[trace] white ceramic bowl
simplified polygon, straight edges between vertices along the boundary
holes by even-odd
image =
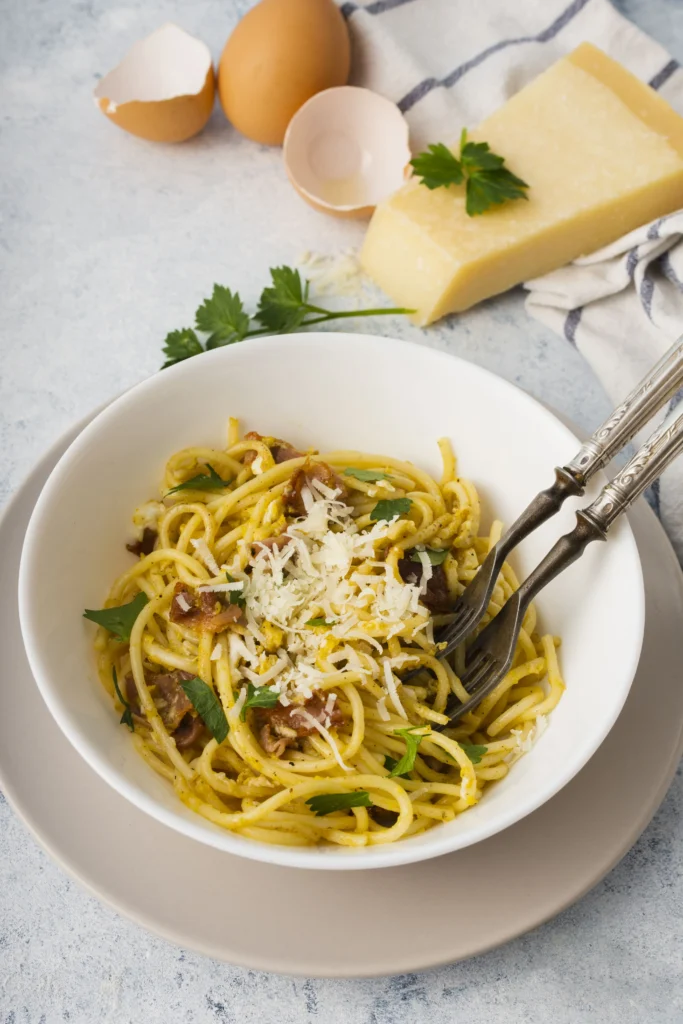
[[[643,630],[643,583],[637,549],[627,521],[616,524],[607,543],[591,545],[582,558],[542,593],[538,603],[544,626],[562,636],[561,661],[568,688],[545,733],[505,779],[487,789],[480,803],[449,823],[399,843],[356,850],[290,848],[261,844],[225,831],[186,809],[168,786],[136,753],[96,675],[92,626],[81,617],[84,607],[100,607],[113,579],[132,563],[125,549],[134,508],[156,492],[165,461],[175,451],[190,444],[223,446],[228,415],[239,416],[245,428],[283,437],[300,447],[365,449],[409,459],[438,475],[439,461],[436,439],[447,434],[455,445],[461,473],[476,482],[484,503],[484,526],[494,513],[509,524],[538,490],[551,484],[553,467],[573,456],[579,441],[551,413],[516,387],[473,365],[437,351],[391,339],[353,334],[307,334],[256,340],[211,352],[159,373],[116,400],[89,424],[61,459],[46,484],[30,520],[21,561],[19,593],[21,623],[29,660],[42,695],[61,729],[93,769],[118,792],[158,820],[202,842],[248,858],[297,867],[351,869],[391,866],[441,855],[487,838],[538,808],[572,778],[599,747],[621,710],[637,666]],[[521,573],[530,570],[559,535],[574,524],[569,507],[525,541],[516,561]]]

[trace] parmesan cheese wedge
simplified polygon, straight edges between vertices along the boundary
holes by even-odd
[[[412,319],[423,326],[450,312],[456,312],[597,249],[638,226],[683,205],[683,120],[659,95],[594,46],[584,43],[524,88],[469,135],[472,140],[488,142],[493,151],[503,156],[509,169],[529,184],[528,200],[509,201],[474,218],[466,215],[463,185],[430,190],[414,178],[375,210],[360,257],[363,268],[398,305],[417,310]]]

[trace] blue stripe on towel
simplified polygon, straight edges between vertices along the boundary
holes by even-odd
[[[383,13],[394,8],[402,6],[408,3],[416,2],[414,0],[377,0],[366,7],[360,7],[356,4],[351,2],[342,4],[341,13],[347,18],[356,10],[362,10],[366,13],[373,15]]]
[[[626,270],[630,280],[633,280],[639,257],[639,246],[636,246],[628,252],[626,263]]]
[[[644,493],[644,496],[650,507],[657,517],[661,519],[661,503],[660,480],[658,477]]]
[[[649,82],[650,87],[657,90],[678,70],[679,66],[678,62],[672,58]]]
[[[683,281],[677,274],[672,264],[670,252],[666,251],[660,258],[660,266],[662,271],[665,276],[677,289],[679,291],[683,293]]]
[[[658,477],[644,493],[645,498],[657,517],[661,519],[661,487],[660,480]],[[671,400],[666,414],[670,415],[683,400],[683,387],[678,390]]]
[[[397,104],[404,114],[434,89],[441,86],[449,88],[456,84],[467,72],[480,65],[491,55],[509,47],[529,43],[542,43],[554,38],[591,0],[574,0],[557,19],[535,36],[525,36],[501,41],[489,47],[459,66],[442,79],[428,78],[417,85]]]
[[[652,323],[652,303],[655,285],[648,267],[645,271],[640,288],[640,297],[644,310]]]
[[[565,337],[570,343],[576,347],[575,335],[583,313],[583,307],[577,307],[569,312],[565,320],[563,332]]]

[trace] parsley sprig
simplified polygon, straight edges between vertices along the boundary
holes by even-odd
[[[170,489],[165,496],[167,497],[172,494],[184,490],[195,490],[206,491],[226,488],[230,485],[230,481],[223,480],[212,466],[207,463],[206,468],[210,471],[207,475],[206,473],[199,474]]]
[[[305,802],[316,816],[324,816],[341,810],[345,810],[355,807],[368,807],[373,805],[368,792],[363,790],[349,792],[337,793],[324,793],[308,798]]]
[[[431,565],[436,566],[441,565],[445,560],[449,553],[448,549],[440,549],[424,548],[419,551],[416,549],[411,552],[409,556],[411,561],[422,564],[422,558],[419,556],[423,553],[426,554]]]
[[[120,642],[125,642],[129,641],[134,624],[138,616],[149,600],[146,594],[141,591],[129,602],[123,605],[98,610],[88,609],[84,610],[84,617],[96,623],[111,632],[116,640]]]
[[[378,501],[370,513],[370,520],[375,521],[385,520],[390,521],[397,517],[408,513],[412,504],[412,500],[406,497],[401,497],[394,499],[383,499]]]
[[[117,696],[124,709],[119,724],[123,724],[127,725],[130,731],[134,733],[134,723],[132,709],[130,704],[123,695],[119,687],[117,675],[115,667],[112,667],[112,676],[114,688]]]
[[[487,751],[487,746],[478,744],[469,744],[464,742],[460,742],[460,746],[463,751],[469,758],[473,765],[480,763],[482,757],[486,755]]]
[[[344,474],[364,482],[375,482],[385,480],[389,480],[390,476],[385,472],[371,469],[365,469],[354,467],[348,467],[344,470]]]
[[[237,342],[259,335],[287,333],[337,319],[365,316],[411,313],[415,311],[402,308],[373,308],[358,310],[333,311],[309,302],[309,282],[301,277],[299,271],[287,266],[270,268],[271,284],[262,290],[254,315],[247,313],[239,294],[224,286],[215,283],[212,295],[203,302],[196,311],[194,328],[184,328],[170,332],[165,339],[163,350],[166,357],[164,368],[208,350]],[[200,339],[197,332],[205,336],[204,343]]]
[[[273,708],[278,704],[280,695],[277,691],[267,686],[255,687],[250,681],[247,685],[247,695],[240,713],[240,717],[243,722],[246,721],[246,713],[248,708]]]
[[[212,688],[197,676],[191,679],[181,682],[181,686],[186,696],[190,701],[208,729],[219,744],[223,742],[229,733],[229,725],[223,708]]]
[[[432,144],[412,160],[411,164],[416,174],[427,188],[433,189],[466,183],[466,212],[470,217],[485,213],[490,207],[515,199],[527,199],[528,184],[514,174],[506,167],[504,158],[492,152],[488,143],[468,141],[467,130],[463,129],[460,140],[459,158],[443,143]]]
[[[391,776],[406,777],[414,768],[416,756],[420,744],[425,734],[423,731],[419,731],[413,727],[405,729],[395,730],[395,735],[402,737],[405,741],[406,745],[406,753],[397,761],[385,758],[385,765],[389,770]],[[388,759],[392,762],[390,766]]]

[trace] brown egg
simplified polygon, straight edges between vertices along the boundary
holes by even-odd
[[[239,23],[227,42],[220,61],[218,85],[220,101],[227,117],[240,132],[259,143],[281,145],[291,117],[311,96],[325,89],[346,84],[350,66],[350,48],[348,30],[344,19],[333,0],[261,0]]]

